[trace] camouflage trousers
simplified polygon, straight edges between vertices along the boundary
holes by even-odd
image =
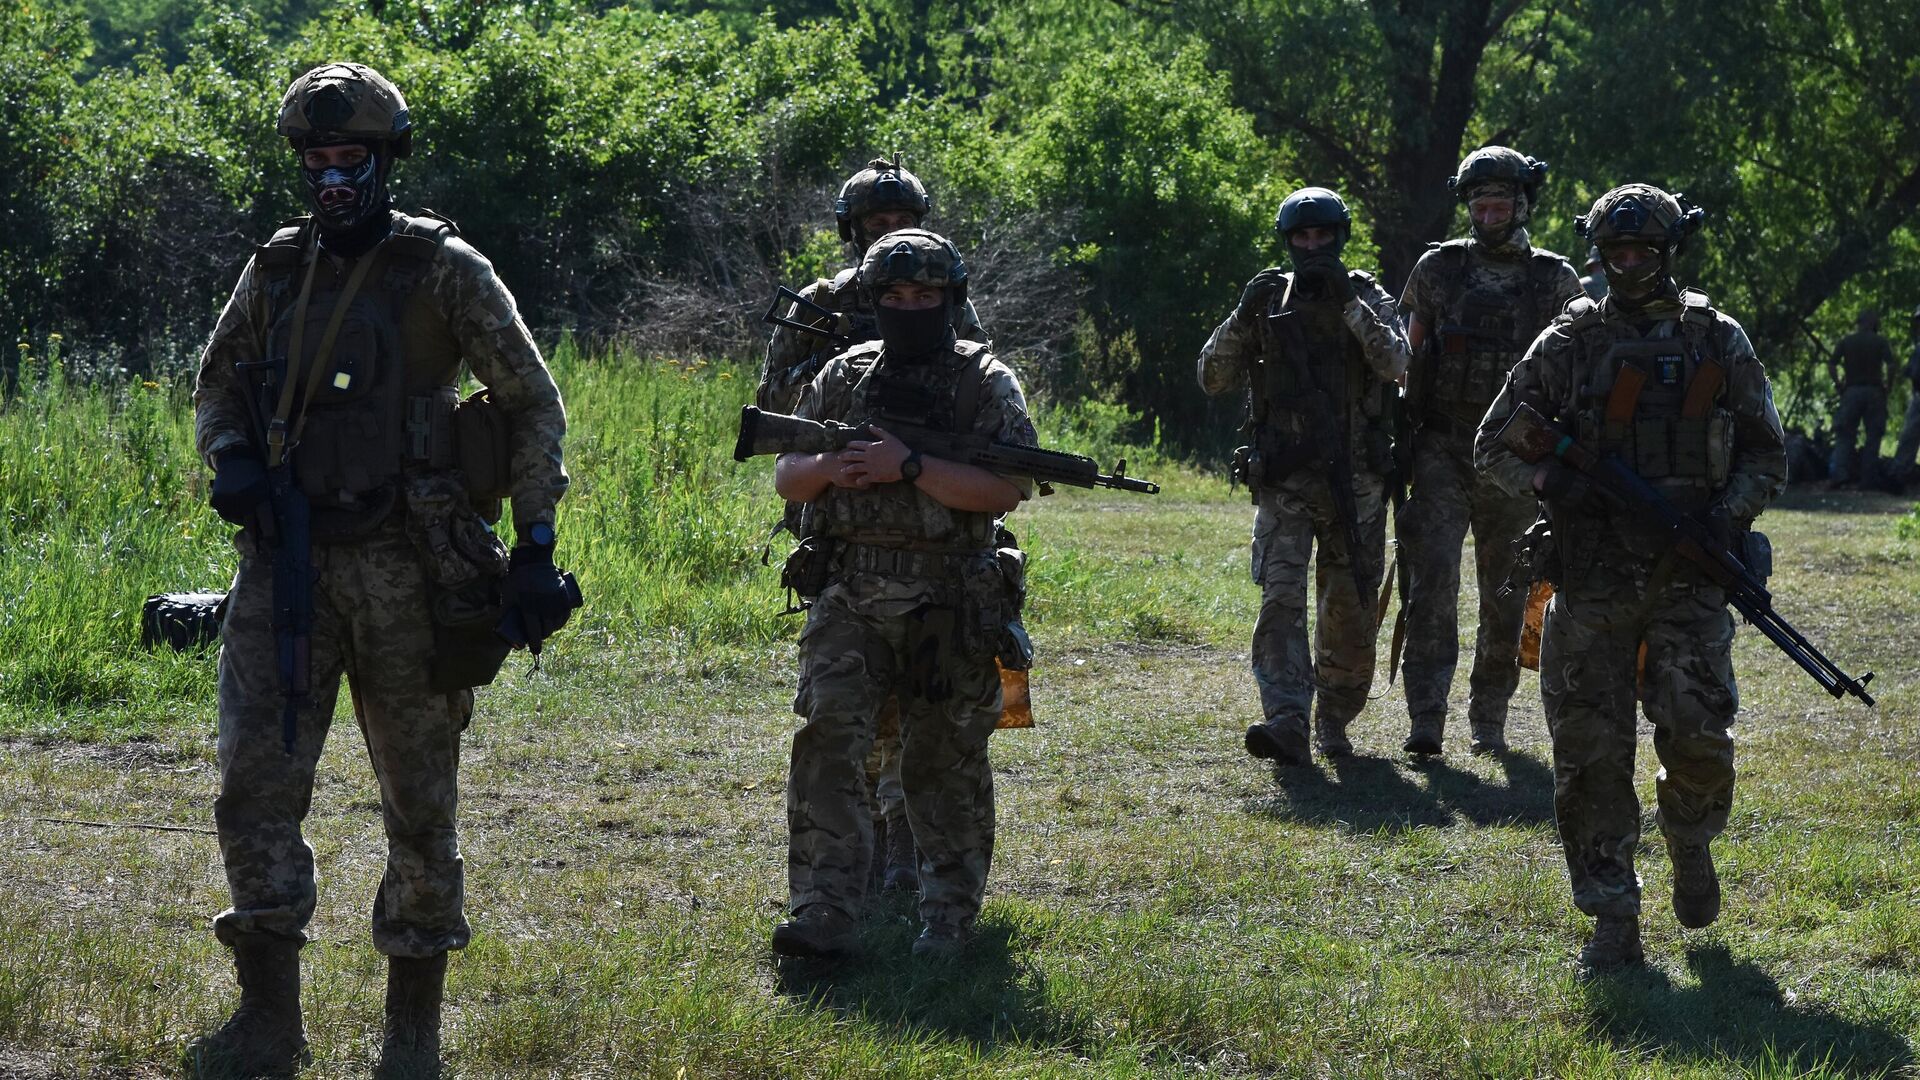
[[[905,798],[901,775],[901,756],[902,744],[899,701],[890,698],[876,718],[874,742],[868,754],[865,765],[869,812],[876,825],[883,821],[905,828]]]
[[[459,740],[473,710],[473,692],[434,693],[427,686],[433,639],[426,571],[413,546],[396,526],[354,544],[316,545],[310,700],[297,714],[297,738],[291,755],[283,748],[283,702],[272,616],[272,565],[245,532],[237,541],[242,553],[221,635],[217,756],[221,787],[213,810],[232,904],[214,920],[215,934],[227,945],[249,933],[303,940],[316,903],[314,854],[301,834],[343,673],[377,781],[388,848],[385,870],[373,902],[372,933],[375,947],[385,955],[422,958],[467,945],[470,930],[463,913],[463,865],[455,830]]]
[[[1916,386],[1910,393],[1903,424],[1893,456],[1888,467],[1892,476],[1903,481],[1910,477],[1915,467],[1916,453],[1920,451],[1920,386]]]
[[[864,765],[875,738],[875,723],[889,697],[898,696],[901,739],[900,774],[906,818],[920,851],[921,918],[930,923],[967,923],[980,911],[994,840],[994,800],[988,741],[1001,713],[1000,680],[991,657],[969,660],[958,655],[950,640],[938,653],[948,694],[931,702],[908,688],[908,660],[928,646],[928,607],[887,614],[859,605],[845,582],[835,582],[813,604],[799,643],[800,684],[794,710],[807,720],[794,737],[787,790],[790,906],[794,910],[818,902],[855,914],[864,898],[873,846],[873,819],[868,807]]]
[[[1834,420],[1834,439],[1829,465],[1829,478],[1834,481],[1850,480],[1871,483],[1877,479],[1880,449],[1887,421],[1887,394],[1882,388],[1858,385],[1844,390]],[[1862,426],[1865,434],[1859,445],[1856,464],[1855,439]]]
[[[1410,498],[1397,515],[1396,531],[1408,570],[1404,687],[1413,723],[1443,727],[1460,650],[1458,609],[1462,547],[1469,530],[1473,535],[1479,613],[1467,713],[1472,724],[1503,729],[1508,705],[1519,680],[1518,646],[1527,594],[1523,586],[1501,595],[1514,564],[1513,543],[1538,517],[1536,500],[1511,496],[1473,468],[1471,433],[1456,438],[1428,428],[1416,440]]]
[[[1362,547],[1361,562],[1368,570],[1368,596],[1356,593],[1346,529],[1336,510],[1325,478],[1305,468],[1278,485],[1257,491],[1251,560],[1253,581],[1261,587],[1261,601],[1252,639],[1251,665],[1266,722],[1303,731],[1317,695],[1322,723],[1340,730],[1363,709],[1374,674],[1376,629],[1373,606],[1383,568],[1385,513],[1382,476],[1356,470],[1354,484]],[[1307,588],[1310,560],[1315,583],[1316,613],[1311,656],[1307,630]]]
[[[1688,842],[1708,842],[1727,826],[1734,786],[1734,742],[1729,731],[1739,704],[1731,660],[1733,626],[1722,591],[1684,569],[1659,583],[1650,565],[1593,576],[1555,594],[1546,611],[1542,644],[1541,683],[1555,764],[1555,815],[1577,907],[1589,915],[1638,913],[1641,885],[1632,865],[1642,819],[1633,781],[1636,744],[1636,661],[1642,641],[1646,646],[1642,705],[1654,728],[1654,748],[1662,767],[1656,777],[1657,823],[1665,836]]]

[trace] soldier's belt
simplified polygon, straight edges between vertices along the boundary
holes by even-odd
[[[841,545],[837,553],[837,562],[841,572],[866,572],[889,577],[958,580],[971,565],[979,565],[980,560],[994,557],[992,550],[973,552],[936,552],[916,551],[894,547],[847,542]]]

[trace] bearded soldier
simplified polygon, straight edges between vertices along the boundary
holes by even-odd
[[[1877,311],[1867,310],[1858,315],[1854,332],[1841,339],[1827,360],[1828,373],[1840,390],[1840,404],[1833,423],[1834,439],[1829,466],[1829,482],[1835,486],[1856,480],[1862,487],[1874,487],[1880,482],[1879,457],[1886,426],[1888,389],[1898,376],[1898,363],[1889,342],[1879,333],[1880,317]],[[1855,438],[1862,427],[1864,432],[1859,446],[1856,465]]]
[[[1554,754],[1556,819],[1578,908],[1597,920],[1579,963],[1588,975],[1642,962],[1639,925],[1641,884],[1632,864],[1642,818],[1634,787],[1637,697],[1655,729],[1657,815],[1672,866],[1672,908],[1683,927],[1706,927],[1720,912],[1720,890],[1708,844],[1727,824],[1734,783],[1732,725],[1738,702],[1730,651],[1734,632],[1724,590],[1675,548],[1658,523],[1607,498],[1558,457],[1530,466],[1500,440],[1500,428],[1521,404],[1530,405],[1593,453],[1610,455],[1738,550],[1746,529],[1786,483],[1784,436],[1765,373],[1742,329],[1698,292],[1675,285],[1671,262],[1703,215],[1679,198],[1646,184],[1628,184],[1602,195],[1578,226],[1602,251],[1611,288],[1606,300],[1577,300],[1532,344],[1478,430],[1475,461],[1504,489],[1541,500],[1551,524],[1553,552],[1546,574],[1558,587],[1546,611],[1541,656],[1541,686]]]
[[[233,905],[215,919],[215,935],[233,951],[242,998],[231,1020],[189,1048],[189,1073],[201,1076],[291,1075],[307,1055],[299,1003],[299,953],[316,903],[313,852],[300,833],[343,673],[378,782],[389,855],[371,913],[374,946],[390,959],[380,1077],[438,1076],[440,1010],[448,952],[469,942],[455,813],[459,737],[472,716],[474,686],[490,682],[512,638],[536,647],[565,622],[578,599],[553,563],[555,506],[568,484],[560,450],[565,421],[560,395],[503,282],[447,220],[393,212],[386,184],[395,161],[410,154],[413,130],[401,92],[363,64],[333,63],[295,80],[281,103],[277,131],[292,143],[313,216],[284,225],[246,266],[204,352],[195,396],[197,449],[214,471],[211,502],[221,516],[242,527],[219,664],[218,796],[213,810]],[[489,527],[501,495],[510,496],[518,546],[509,553]],[[486,398],[455,406],[463,363],[488,388]]]
[[[1566,258],[1531,246],[1526,226],[1547,166],[1506,147],[1488,146],[1470,153],[1447,184],[1469,209],[1472,236],[1443,243],[1424,254],[1411,273],[1401,299],[1415,360],[1408,372],[1410,422],[1414,430],[1409,499],[1396,515],[1396,530],[1407,565],[1405,688],[1412,725],[1403,749],[1421,755],[1441,753],[1450,689],[1459,653],[1457,612],[1463,542],[1470,529],[1474,540],[1479,615],[1467,711],[1475,753],[1504,750],[1508,704],[1519,678],[1518,648],[1526,598],[1525,590],[1503,590],[1513,564],[1512,545],[1537,516],[1532,497],[1509,494],[1473,468],[1473,437],[1486,410],[1530,342],[1582,287]]]
[[[786,500],[808,503],[808,533],[795,557],[813,569],[789,567],[790,576],[823,580],[800,638],[800,682],[794,708],[807,722],[795,735],[788,784],[790,915],[772,934],[773,951],[791,957],[833,957],[851,949],[873,841],[862,770],[881,705],[897,696],[903,740],[901,770],[907,817],[918,846],[923,931],[912,947],[915,956],[945,958],[962,951],[981,906],[994,838],[993,790],[987,743],[1002,710],[996,657],[1014,647],[1007,634],[1018,601],[1002,557],[998,519],[1032,494],[1032,482],[925,454],[885,430],[888,422],[964,432],[1028,446],[1038,442],[1017,379],[984,345],[954,337],[954,315],[966,302],[967,270],[953,244],[936,234],[911,228],[885,234],[867,251],[857,275],[880,336],[831,360],[800,396],[798,416],[870,426],[877,437],[835,453],[784,453],[776,465],[776,489]]]
[[[1209,395],[1250,387],[1252,443],[1236,454],[1236,472],[1247,482],[1257,509],[1252,541],[1252,573],[1263,592],[1251,649],[1251,663],[1265,718],[1248,728],[1244,742],[1250,755],[1293,765],[1309,764],[1309,712],[1313,712],[1314,742],[1325,757],[1350,755],[1347,727],[1364,705],[1374,666],[1373,597],[1383,570],[1385,472],[1390,467],[1390,401],[1410,356],[1392,297],[1367,272],[1347,269],[1339,256],[1351,232],[1351,214],[1337,194],[1312,186],[1292,193],[1282,202],[1275,225],[1293,269],[1268,268],[1249,281],[1234,311],[1213,333],[1198,357],[1198,381]],[[1307,575],[1316,544],[1316,638],[1310,659],[1306,626]]]

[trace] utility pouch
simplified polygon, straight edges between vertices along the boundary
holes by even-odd
[[[1763,533],[1756,530],[1749,530],[1744,533],[1738,554],[1752,575],[1764,586],[1771,577],[1773,567],[1773,554],[1769,538]]]
[[[832,571],[832,539],[824,536],[807,536],[802,538],[787,558],[781,572],[781,583],[790,595],[787,613],[795,613],[809,608],[826,587]]]
[[[461,481],[451,473],[427,471],[406,478],[406,530],[429,575],[435,650],[429,666],[429,688],[436,693],[449,693],[491,683],[512,648],[495,630],[504,610],[501,588],[508,568],[508,552],[503,542],[470,506]]]
[[[464,479],[467,493],[477,503],[506,499],[512,492],[511,451],[511,424],[505,411],[492,399],[490,390],[481,389],[457,404],[452,411],[453,446],[455,462]]]

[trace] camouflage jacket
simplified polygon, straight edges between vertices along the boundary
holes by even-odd
[[[550,522],[569,481],[560,456],[566,420],[560,392],[517,310],[514,299],[487,259],[456,235],[445,235],[420,278],[411,285],[399,329],[400,347],[407,357],[444,356],[467,366],[511,421],[512,518],[519,523]],[[265,247],[246,266],[202,354],[194,397],[196,409],[196,449],[210,467],[219,455],[238,446],[264,450],[248,400],[248,388],[237,364],[257,362],[268,356],[273,322],[291,302],[274,291],[262,263]],[[315,296],[336,289],[358,262],[320,252],[315,270]],[[296,278],[304,274],[314,249],[302,248]],[[376,294],[381,278],[370,277],[361,295]],[[396,235],[404,216],[396,214]]]
[[[787,326],[776,326],[771,336],[756,393],[756,404],[765,411],[791,413],[804,389],[834,352],[834,346],[824,338],[815,338]],[[832,279],[819,279],[799,291],[802,298],[825,309],[843,314],[836,325],[822,329],[868,341],[878,338],[873,316],[857,285],[857,268],[843,270]],[[990,344],[970,300],[955,310],[954,325],[957,339]],[[815,322],[797,305],[791,305],[786,317],[809,323]]]

